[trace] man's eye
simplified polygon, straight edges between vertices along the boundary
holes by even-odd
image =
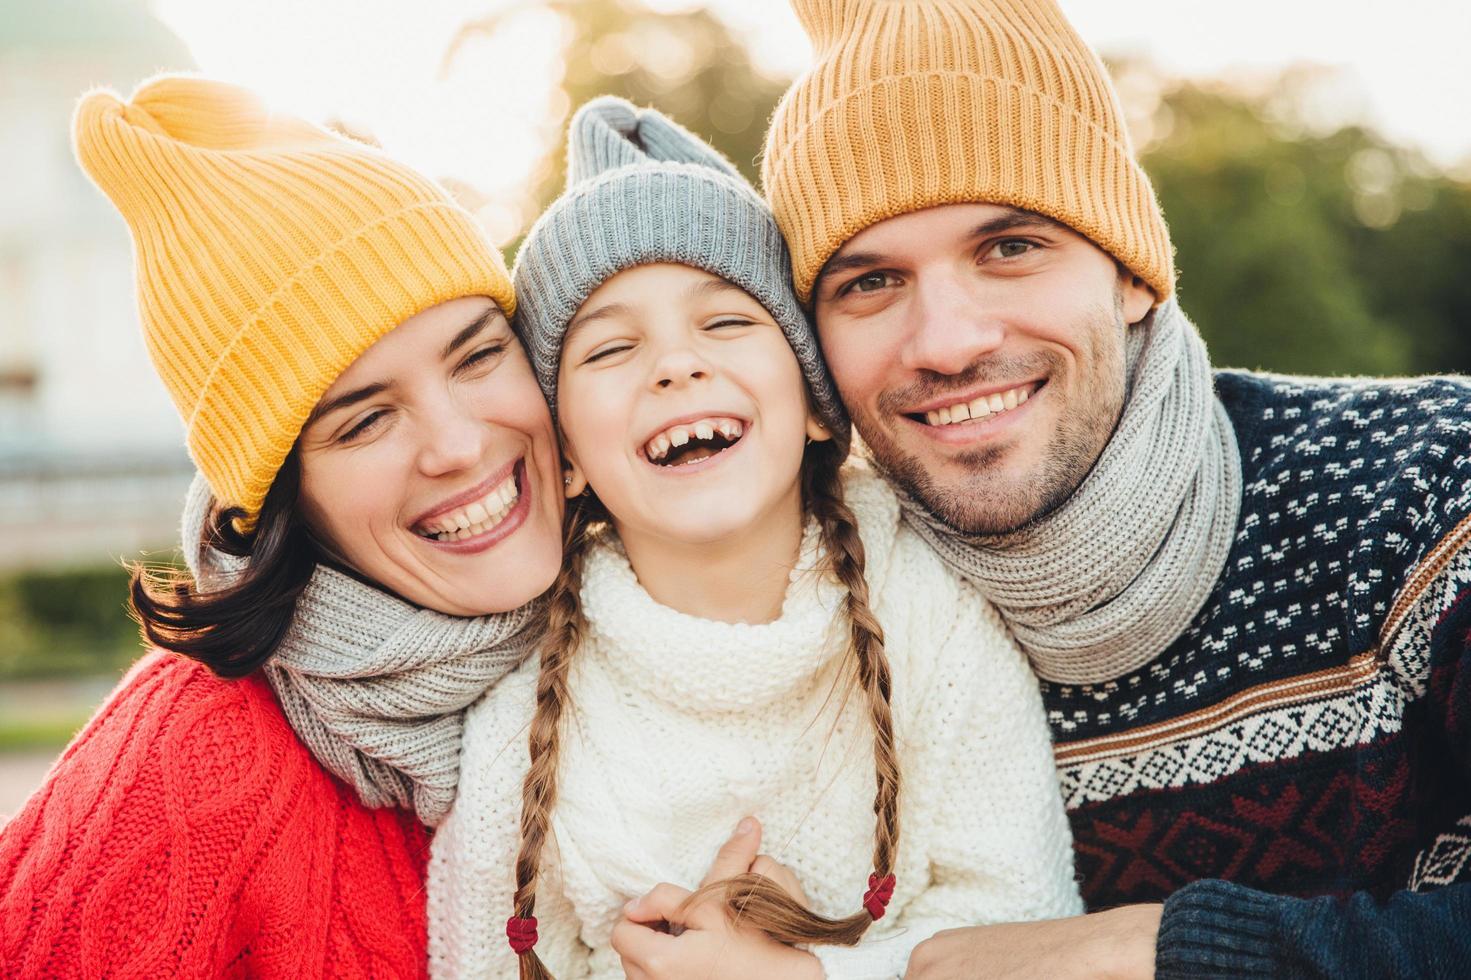
[[[860,292],[868,292],[883,288],[890,283],[888,273],[880,272],[871,272],[856,278],[849,285],[848,289]]]
[[[1036,244],[1025,240],[1011,239],[997,243],[995,249],[998,255],[1003,258],[1010,258],[1018,256],[1036,248]]]

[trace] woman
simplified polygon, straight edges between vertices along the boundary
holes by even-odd
[[[81,165],[121,211],[134,237],[141,319],[154,364],[182,415],[191,453],[210,492],[197,498],[190,519],[212,546],[195,582],[133,578],[134,608],[155,650],[136,665],[0,836],[0,976],[421,976],[426,967],[423,885],[429,832],[454,798],[462,709],[524,656],[536,619],[526,606],[554,581],[560,560],[558,465],[553,429],[534,377],[506,322],[515,301],[502,259],[440,187],[378,153],[295,119],[272,115],[243,90],[199,78],[162,77],[143,84],[127,103],[104,91],[83,98],[73,125]]]

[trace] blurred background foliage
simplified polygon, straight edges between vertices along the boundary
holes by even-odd
[[[1321,69],[1291,70],[1250,90],[1219,82],[1165,80],[1142,62],[1113,64],[1146,168],[1155,182],[1178,252],[1180,300],[1207,338],[1215,364],[1292,373],[1385,375],[1471,371],[1471,178],[1437,169],[1416,153],[1351,123],[1325,126],[1313,118],[1314,93],[1326,82]],[[613,93],[660,108],[711,141],[755,181],[765,125],[787,81],[758,72],[741,40],[708,11],[659,13],[627,0],[556,0],[548,5],[565,20],[565,55],[560,83],[570,109],[601,93]],[[112,566],[90,570],[13,574],[0,579],[0,679],[115,672],[138,653],[136,629],[124,611],[126,572]],[[551,150],[534,181],[536,199],[545,205],[562,187],[564,146]],[[497,20],[467,23],[460,38],[497,28]]]

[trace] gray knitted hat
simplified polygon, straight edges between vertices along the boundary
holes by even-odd
[[[519,302],[515,322],[555,418],[559,361],[566,328],[587,297],[616,273],[638,265],[667,262],[697,267],[736,284],[764,306],[784,332],[803,371],[820,419],[844,446],[849,424],[822,358],[814,333],[792,290],[788,251],[768,207],[747,181],[716,150],[654,109],[638,109],[622,98],[603,96],[586,103],[575,115],[569,127],[568,187],[532,227],[518,254],[512,278]]]

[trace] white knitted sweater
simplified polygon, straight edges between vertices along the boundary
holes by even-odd
[[[664,880],[693,888],[742,815],[754,814],[764,822],[763,850],[794,869],[816,911],[839,917],[858,910],[872,869],[874,779],[871,726],[861,692],[846,700],[828,697],[847,655],[841,586],[814,572],[817,535],[810,527],[779,618],[766,625],[729,624],[699,619],[659,605],[642,589],[616,541],[599,542],[587,556],[582,596],[589,630],[573,666],[560,760],[559,794],[537,898],[538,952],[558,979],[623,976],[608,940],[625,902]],[[893,701],[901,774],[901,841],[895,892],[887,913],[855,948],[815,947],[830,978],[893,978],[902,974],[912,947],[940,929],[981,923],[1056,917],[1083,910],[1073,876],[1071,845],[1036,680],[991,606],[949,570],[900,519],[893,492],[868,471],[850,466],[844,479],[868,557],[868,577],[893,673]],[[503,931],[512,906],[521,794],[537,665],[534,657],[471,707],[466,721],[459,798],[434,839],[429,879],[430,968],[434,976],[514,977],[517,968]]]

